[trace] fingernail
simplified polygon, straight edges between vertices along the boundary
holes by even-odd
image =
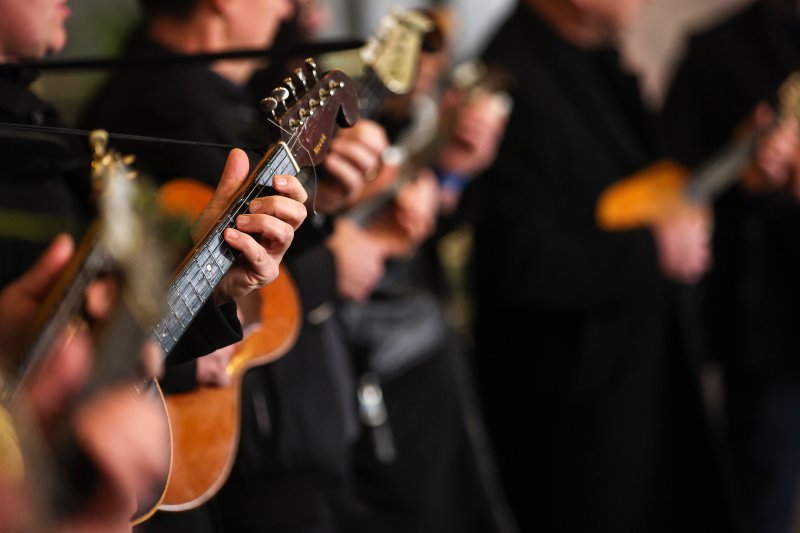
[[[261,200],[253,200],[250,204],[250,212],[253,213],[260,213],[263,205]]]
[[[275,182],[278,187],[283,187],[287,185],[288,184],[288,180],[284,177],[280,176],[275,177]]]
[[[240,226],[247,226],[250,222],[250,216],[246,215],[242,215],[237,218],[237,225]]]
[[[238,239],[239,235],[239,232],[234,229],[230,228],[227,230],[227,234],[229,238],[234,239]]]

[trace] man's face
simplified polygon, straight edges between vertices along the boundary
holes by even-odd
[[[233,12],[235,31],[231,43],[234,47],[249,48],[268,47],[272,45],[277,32],[280,25],[293,14],[293,5],[291,0],[237,0]]]
[[[64,24],[70,13],[66,0],[0,0],[0,55],[6,61],[24,59],[38,59],[51,52],[60,51],[66,43],[67,34]]]

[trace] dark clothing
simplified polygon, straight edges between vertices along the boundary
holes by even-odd
[[[749,194],[737,186],[724,194],[715,202],[714,267],[708,278],[705,296],[705,310],[710,355],[722,363],[726,392],[726,426],[746,505],[741,506],[750,526],[759,531],[788,531],[795,504],[797,483],[800,476],[800,424],[787,412],[797,408],[800,391],[800,360],[797,356],[796,326],[800,313],[794,297],[800,292],[800,254],[795,240],[800,227],[800,208],[784,193],[761,196]],[[673,156],[685,164],[694,166],[730,140],[739,123],[746,119],[760,101],[775,104],[777,88],[791,72],[800,67],[800,19],[779,15],[764,2],[756,2],[716,27],[693,37],[686,57],[673,82],[663,114],[664,129]]]
[[[266,118],[253,107],[246,91],[201,64],[147,70],[135,68],[115,73],[86,107],[80,122],[87,127],[102,127],[111,131],[239,146],[247,149],[267,146]],[[190,177],[215,187],[222,173],[229,150],[222,148],[200,148],[192,146],[129,143],[120,141],[116,144],[136,154],[138,168],[162,182],[181,177]],[[140,35],[136,35],[124,53],[125,57],[162,57],[174,54]],[[251,166],[259,160],[251,150]]]
[[[329,491],[340,486],[346,473],[347,445],[355,426],[353,409],[348,402],[353,390],[347,379],[348,364],[343,352],[335,350],[327,322],[338,305],[333,254],[322,244],[329,227],[317,228],[306,222],[297,233],[285,260],[298,288],[305,318],[297,344],[280,360],[247,372],[243,386],[241,442],[231,477],[211,505],[217,525],[227,531],[329,531]],[[162,70],[145,77],[139,72],[117,73],[102,90],[86,115],[91,124],[106,126],[109,130],[229,144],[247,147],[266,146],[269,137],[266,116],[258,112],[246,90],[234,85],[204,66],[196,66]],[[161,182],[180,176],[196,178],[216,187],[228,151],[193,147],[144,152],[140,161]],[[125,55],[163,55],[172,53],[140,36],[134,40]]]
[[[567,43],[521,2],[492,39],[485,56],[515,75],[513,95],[515,107],[495,165],[473,185],[481,188],[481,215],[476,228],[476,334],[478,371],[488,423],[511,502],[523,531],[713,531],[717,525],[709,514],[717,502],[692,500],[710,489],[704,472],[690,470],[705,460],[702,411],[695,383],[680,352],[670,351],[665,284],[658,269],[654,242],[648,230],[604,233],[594,223],[594,205],[603,188],[649,164],[657,155],[650,121],[641,103],[636,80],[622,71],[614,50],[585,51]]]
[[[0,159],[3,170],[0,174],[0,218],[5,218],[0,239],[0,286],[4,286],[30,267],[58,233],[68,231],[77,239],[88,225],[92,212],[89,203],[90,186],[88,145],[85,141],[79,142],[73,137],[63,138],[48,134],[6,130],[0,132]],[[218,308],[213,303],[203,307],[196,320],[172,352],[169,363],[181,363],[241,340],[241,330],[233,304]],[[59,127],[61,123],[56,111],[29,90],[28,85],[35,77],[5,65],[0,72],[0,121],[9,123]],[[23,228],[34,233],[17,232],[19,217],[34,215],[36,220],[24,219]]]
[[[77,238],[85,229],[92,212],[88,204],[88,172],[89,158],[88,145],[82,146],[72,138],[64,138],[0,128],[0,160],[2,164],[0,206],[3,221],[0,243],[3,253],[0,259],[0,286],[5,286],[31,266],[58,233],[67,231]],[[9,123],[50,126],[61,126],[60,120],[54,109],[29,90],[28,85],[36,77],[5,65],[0,73],[0,121]],[[34,214],[42,226],[20,228],[16,218],[20,212]],[[21,229],[36,231],[31,234],[13,232]],[[39,166],[39,162],[45,159],[52,162],[46,166]]]
[[[0,132],[0,222],[0,286],[4,286],[27,270],[47,247],[57,233],[68,231],[78,240],[91,219],[92,211],[88,205],[90,187],[88,146],[71,138],[63,138],[47,133],[28,133],[8,129]],[[241,340],[241,327],[236,316],[235,304],[219,308],[210,301],[197,315],[195,320],[175,347],[168,362],[181,363]],[[0,121],[17,124],[61,126],[57,112],[29,91],[28,84],[33,79],[8,66],[0,68]]]

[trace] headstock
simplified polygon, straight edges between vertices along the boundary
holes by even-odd
[[[92,152],[92,180],[97,198],[100,226],[97,245],[105,254],[118,272],[124,276],[123,295],[127,305],[142,325],[148,325],[160,318],[164,290],[168,276],[167,252],[162,241],[162,219],[157,207],[155,186],[147,180],[139,176],[130,167],[134,160],[134,156],[124,156],[108,147],[108,133],[103,130],[96,130],[91,133],[89,141]]]
[[[427,16],[420,12],[407,10],[395,10],[383,18],[376,33],[360,51],[361,60],[371,69],[386,88],[394,94],[405,94],[411,91],[416,77],[419,59],[425,35],[434,29],[434,22]]]
[[[280,128],[281,138],[289,147],[299,167],[315,166],[321,163],[330,145],[336,125],[343,127],[352,126],[358,119],[358,98],[355,85],[350,78],[340,71],[331,71],[319,76],[314,60],[307,59],[303,67],[297,69],[279,86],[272,91],[271,96],[262,100],[262,107],[271,116],[271,121]]]
[[[779,88],[778,93],[780,108],[781,118],[786,119],[791,119],[796,121],[800,121],[800,72],[795,72],[784,81]]]

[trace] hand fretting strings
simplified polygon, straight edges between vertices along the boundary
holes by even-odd
[[[196,314],[211,294],[218,283],[236,259],[233,251],[225,244],[221,234],[227,227],[233,227],[234,218],[245,212],[251,201],[263,194],[265,188],[272,184],[272,178],[280,172],[287,173],[294,170],[294,165],[289,156],[289,152],[283,150],[278,154],[273,153],[259,175],[254,177],[246,193],[236,200],[225,216],[219,220],[200,245],[196,248],[180,273],[170,285],[168,295],[169,316],[153,328],[154,336],[161,345],[166,356],[175,345]],[[301,144],[301,134],[305,128],[305,124],[293,132],[285,147],[292,151],[298,146],[310,154],[309,148]],[[265,174],[269,174],[268,179],[263,179]]]

